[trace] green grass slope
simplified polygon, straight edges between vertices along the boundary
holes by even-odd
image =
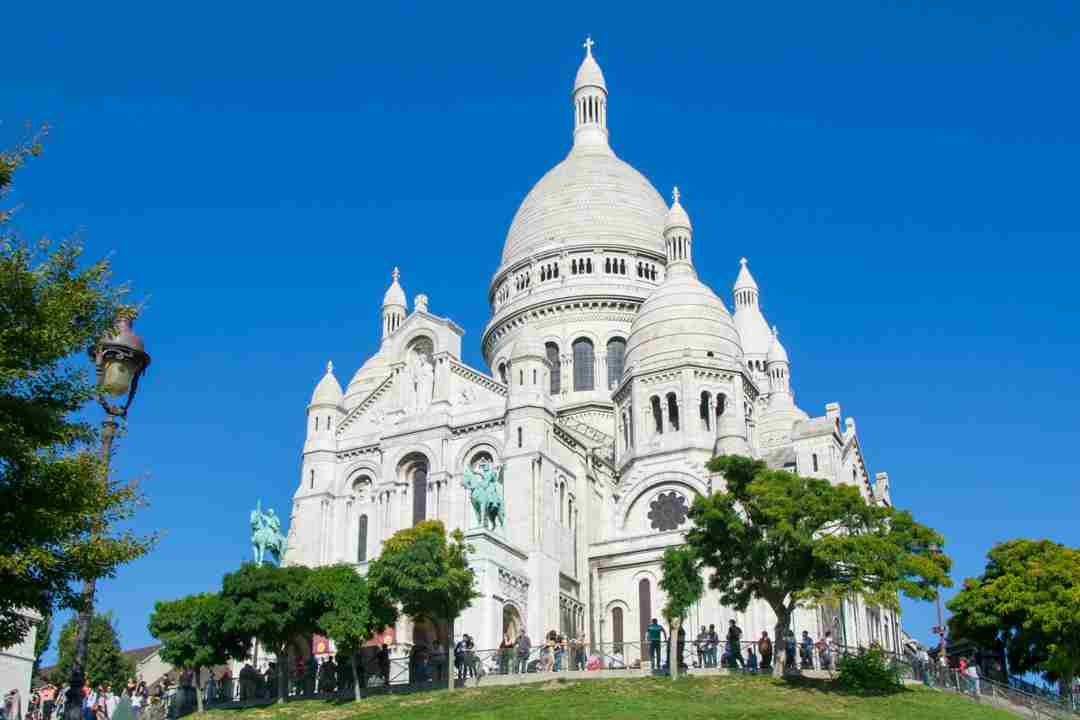
[[[939,720],[1015,720],[1016,716],[955,695],[914,687],[889,696],[861,697],[844,694],[825,681],[801,681],[792,683],[761,676],[713,676],[682,679],[675,683],[663,678],[592,680],[555,680],[527,685],[469,688],[449,693],[444,690],[410,694],[372,696],[358,703],[312,700],[240,710],[216,710],[209,713],[206,720],[422,720],[441,718],[456,720],[519,720],[548,717],[576,720],[616,718],[628,720],[674,720],[701,718],[792,720]]]

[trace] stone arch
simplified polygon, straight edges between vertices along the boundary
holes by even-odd
[[[335,494],[340,496],[353,494],[353,487],[356,481],[363,475],[370,476],[373,487],[380,484],[383,480],[380,464],[375,460],[362,459],[349,464],[340,475]]]
[[[386,466],[392,469],[390,479],[398,482],[402,481],[399,471],[403,461],[411,455],[422,455],[428,460],[430,474],[445,470],[438,463],[439,453],[433,448],[423,443],[413,442],[395,450],[390,462]]]
[[[499,636],[500,638],[509,631],[511,639],[516,639],[518,630],[526,628],[525,619],[525,615],[521,607],[515,602],[511,600],[504,600],[500,617],[500,621]]]
[[[424,326],[420,326],[412,329],[400,340],[399,349],[402,354],[406,354],[419,338],[427,338],[431,345],[431,351],[433,356],[444,350],[440,346],[438,336],[431,328]]]
[[[708,494],[708,489],[702,479],[688,473],[669,471],[646,476],[638,480],[625,491],[616,507],[616,514],[619,530],[626,530],[627,522],[636,505],[643,499],[668,488],[681,487],[689,493],[688,501],[692,501],[695,496],[704,496]]]
[[[488,452],[495,463],[500,462],[501,457],[498,449],[502,446],[502,441],[492,435],[482,435],[474,438],[461,449],[454,458],[452,472],[457,473],[463,472],[466,463],[470,461],[474,455],[481,451]]]

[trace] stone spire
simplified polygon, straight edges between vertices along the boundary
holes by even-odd
[[[610,153],[608,146],[607,111],[607,89],[603,74],[592,53],[592,48],[595,44],[591,37],[587,37],[584,46],[586,54],[576,74],[572,96],[575,114],[574,133],[574,150],[590,150]]]
[[[385,294],[382,307],[383,322],[382,327],[382,340],[388,338],[404,321],[406,313],[406,294],[399,283],[400,271],[395,266],[392,272],[392,282]]]
[[[681,266],[692,267],[692,226],[688,215],[680,202],[681,193],[676,185],[672,193],[673,201],[666,218],[664,232],[669,272]]]
[[[747,258],[743,257],[740,261],[740,269],[734,287],[735,322],[741,336],[743,348],[746,358],[752,369],[758,372],[766,372],[766,356],[773,342],[773,336],[768,324],[760,309],[758,285],[749,270]]]

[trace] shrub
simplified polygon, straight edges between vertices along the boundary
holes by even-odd
[[[840,686],[852,692],[874,694],[895,692],[903,688],[898,670],[889,664],[885,654],[880,648],[871,648],[870,650],[854,655],[843,656],[838,664],[839,673],[837,681]]]

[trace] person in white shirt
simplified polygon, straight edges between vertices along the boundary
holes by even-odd
[[[977,665],[973,662],[969,662],[965,671],[972,693],[977,699],[980,692],[980,678]]]

